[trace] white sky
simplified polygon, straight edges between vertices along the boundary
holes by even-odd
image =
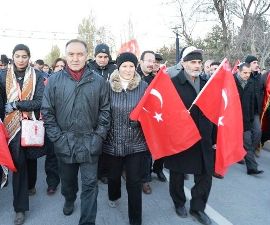
[[[83,18],[88,16],[92,10],[95,17],[97,26],[105,26],[111,28],[111,33],[114,35],[117,48],[119,48],[121,43],[121,32],[127,32],[128,19],[131,18],[134,28],[134,33],[139,45],[141,51],[149,49],[155,50],[161,47],[165,44],[168,46],[175,41],[175,36],[171,28],[175,26],[174,22],[176,13],[176,9],[165,4],[169,0],[106,0],[74,0],[70,1],[58,0],[42,0],[44,1],[28,0],[24,1],[20,0],[1,1],[0,24],[0,54],[6,54],[11,57],[12,50],[16,44],[21,43],[28,45],[31,51],[33,61],[39,58],[44,58],[50,51],[52,45],[57,44],[60,48],[63,54],[64,46],[67,40],[57,41],[51,32],[63,32],[63,34],[57,34],[57,38],[69,39],[76,38],[77,29]],[[17,30],[36,31],[40,31],[41,33],[36,32],[34,33]],[[29,36],[30,38],[20,38],[20,36]],[[19,38],[17,38],[9,37],[15,35]]]

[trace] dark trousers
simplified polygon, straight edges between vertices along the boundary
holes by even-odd
[[[59,161],[59,173],[61,181],[61,192],[64,197],[66,201],[75,201],[77,196],[78,188],[78,170],[80,169],[82,185],[82,189],[80,199],[81,197],[81,214],[80,218],[79,225],[93,225],[95,224],[97,209],[97,199],[98,191],[97,174],[98,158],[94,158],[91,163],[87,162],[83,163],[76,163],[68,164],[61,162],[61,158]]]
[[[98,179],[102,178],[103,177],[108,177],[109,172],[108,168],[108,164],[106,154],[104,154],[103,151],[99,158],[98,165]]]
[[[48,187],[55,188],[57,187],[60,182],[60,179],[58,169],[58,161],[54,151],[54,146],[52,142],[45,136],[45,143],[46,153],[45,166],[46,180]]]
[[[151,177],[152,161],[152,157],[149,151],[146,151],[144,155],[142,160],[144,161],[143,165],[142,166],[142,182],[145,183],[149,182],[153,179]]]
[[[261,130],[260,116],[259,114],[255,114],[254,119],[252,126],[251,132],[252,142],[252,146],[254,153],[256,149],[258,146],[259,148],[259,146],[261,142],[262,131]]]
[[[190,202],[190,209],[198,211],[204,211],[208,199],[212,184],[212,175],[206,174],[194,174],[194,180],[195,184],[192,188],[191,190],[191,194],[192,198]],[[183,173],[175,172],[170,170],[170,176],[169,187],[170,195],[174,203],[175,207],[181,207],[185,205],[186,199],[184,191],[184,175]]]
[[[108,155],[109,169],[108,186],[108,190],[109,200],[114,201],[121,197],[121,176],[123,167],[125,167],[126,175],[126,188],[128,195],[128,212],[130,224],[141,224],[142,218],[142,179],[141,181],[142,166],[145,162],[144,163],[144,159],[146,152],[141,152],[139,153],[131,154],[124,157],[117,157]]]
[[[164,162],[164,158],[160,158],[160,159],[154,161],[153,166],[153,172],[157,173],[158,172],[162,171],[163,169]]]
[[[15,212],[24,212],[29,210],[29,200],[28,189],[34,188],[36,183],[37,177],[37,159],[27,159],[27,148],[20,147],[20,131],[13,139],[10,143],[9,147],[11,151],[11,155],[17,171],[13,173],[12,179],[13,191],[13,205]]]
[[[244,134],[244,138],[243,143],[244,141],[244,147],[247,153],[245,156],[245,160],[247,169],[248,170],[254,169],[252,170],[257,170],[258,166],[257,161],[256,163],[254,148],[252,144],[252,132],[250,131],[245,131]]]

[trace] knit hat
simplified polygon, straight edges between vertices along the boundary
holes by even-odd
[[[162,55],[159,53],[155,53],[155,60],[158,61],[162,61],[163,59]]]
[[[6,65],[9,64],[9,60],[7,56],[3,54],[2,56],[1,54],[1,60],[2,64]]]
[[[197,60],[201,60],[202,62],[203,58],[202,55],[203,51],[201,49],[197,49],[197,48],[193,46],[190,46],[186,48],[183,51],[181,61],[186,61]]]
[[[21,50],[27,51],[26,52],[29,57],[31,57],[31,56],[29,47],[23,44],[19,44],[15,46],[12,53],[13,56],[15,52]]]
[[[250,63],[254,61],[258,61],[258,58],[252,55],[248,55],[245,60],[245,62],[250,64]]]
[[[102,44],[98,44],[95,48],[95,52],[94,56],[96,57],[96,55],[100,53],[104,53],[108,55],[109,57],[110,55],[110,53],[109,46],[103,43]]]
[[[123,52],[125,53],[121,53],[120,56],[119,54],[116,60],[117,68],[118,68],[118,70],[122,63],[123,63],[128,61],[133,63],[135,67],[137,67],[138,61],[137,57],[132,53],[130,52]]]

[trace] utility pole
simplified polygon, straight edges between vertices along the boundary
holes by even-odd
[[[173,27],[175,28],[171,28],[173,29],[173,33],[177,34],[176,35],[176,65],[180,60],[180,56],[179,41],[179,37],[178,28],[181,28],[179,27]]]

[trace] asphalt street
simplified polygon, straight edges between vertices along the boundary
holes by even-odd
[[[234,164],[229,170],[224,179],[219,179],[213,178],[213,184],[206,211],[212,220],[213,224],[228,225],[270,225],[270,151],[263,150],[260,156],[257,160],[259,164],[259,168],[265,170],[264,174],[257,176],[250,176],[246,174],[246,165]],[[38,179],[36,187],[37,191],[36,195],[30,197],[30,210],[26,215],[25,225],[77,225],[79,220],[80,208],[80,202],[79,193],[76,201],[74,213],[70,216],[63,216],[62,209],[64,200],[58,187],[57,193],[51,197],[46,194],[46,187],[44,165],[44,158],[38,159]],[[151,195],[147,195],[143,194],[143,225],[196,225],[200,224],[189,215],[186,219],[178,217],[175,212],[168,190],[168,182],[164,183],[157,180],[154,173],[151,184],[153,191]],[[128,225],[127,204],[127,197],[124,180],[122,183],[122,196],[118,208],[109,208],[107,201],[107,186],[99,182],[98,209],[96,225]],[[13,225],[14,213],[12,203],[12,191],[11,181],[7,188],[0,190],[0,225]],[[193,177],[190,175],[190,179],[185,183],[186,187],[186,194],[189,199],[190,193],[190,189],[193,183]],[[189,210],[189,200],[185,205]],[[167,170],[165,175],[168,176]]]

